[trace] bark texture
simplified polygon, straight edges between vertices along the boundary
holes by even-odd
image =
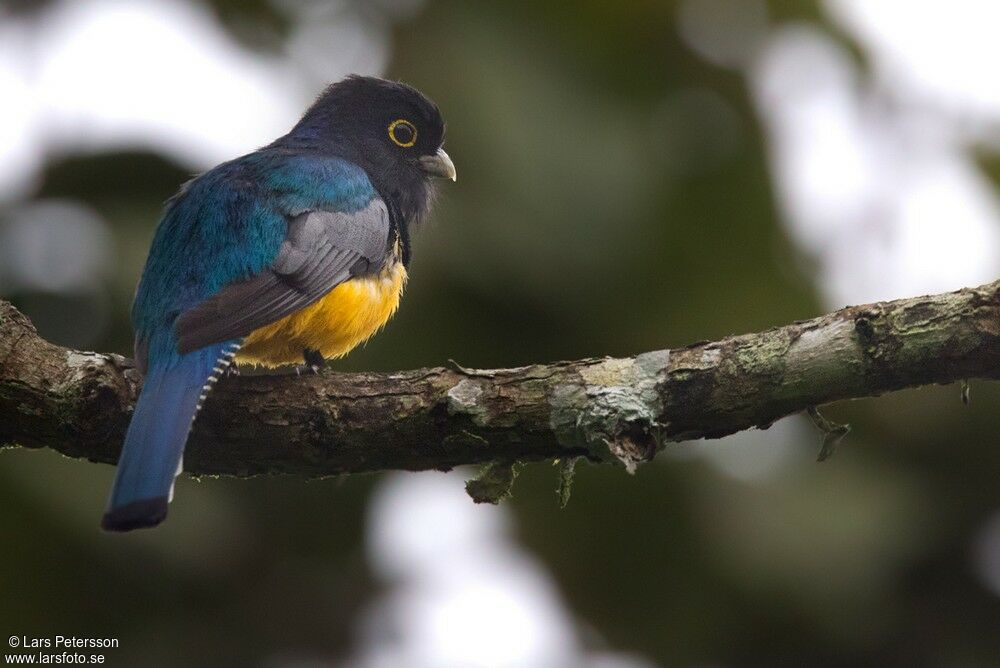
[[[908,387],[977,378],[1000,379],[1000,281],[982,287],[945,294],[858,306],[766,331],[625,358],[588,359],[495,370],[433,368],[393,373],[325,373],[315,376],[278,375],[228,377],[219,382],[197,421],[187,449],[184,466],[189,473],[245,476],[266,473],[293,473],[311,476],[389,469],[443,469],[471,463],[577,457],[635,465],[652,457],[665,442],[722,436],[750,428],[765,428],[778,418],[830,402],[872,396]],[[6,302],[0,302],[0,444],[53,449],[69,456],[110,463],[116,460],[141,381],[131,361],[120,356],[68,350],[40,339],[29,320]]]

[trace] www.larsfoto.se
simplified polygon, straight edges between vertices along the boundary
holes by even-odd
[[[62,664],[105,664],[105,656],[101,654],[89,654],[66,652],[51,654],[47,654],[43,652],[38,652],[27,654],[8,654],[4,656],[6,665],[39,665]]]

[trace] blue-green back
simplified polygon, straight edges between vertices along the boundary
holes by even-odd
[[[191,180],[168,204],[155,234],[133,307],[132,319],[137,339],[143,341],[148,351],[148,364],[169,363],[178,357],[172,326],[179,313],[220,291],[225,285],[251,277],[272,263],[287,232],[287,218],[315,209],[351,212],[365,208],[376,194],[364,170],[342,159],[286,148],[270,147],[223,164]]]

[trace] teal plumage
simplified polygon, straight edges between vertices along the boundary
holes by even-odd
[[[150,361],[169,364],[178,355],[172,323],[178,314],[219,291],[222,287],[258,274],[273,262],[287,231],[287,218],[312,209],[354,212],[364,208],[377,194],[364,171],[342,159],[315,154],[311,155],[280,148],[267,148],[212,169],[186,184],[178,195],[169,201],[154,237],[132,310],[132,321],[137,341],[143,341]]]
[[[187,183],[167,204],[153,240],[132,308],[136,362],[146,378],[126,438],[109,504],[101,524],[106,530],[121,531],[156,525],[164,519],[191,425],[205,399],[249,335],[247,350],[275,343],[287,352],[300,344],[281,327],[290,318],[301,317],[314,326],[312,341],[345,340],[352,346],[376,330],[396,307],[409,257],[408,229],[430,206],[430,176],[454,176],[454,167],[442,147],[444,126],[436,107],[416,91],[404,85],[366,77],[351,77],[328,88],[290,133],[265,148],[220,165]],[[363,289],[341,293],[363,296],[359,301],[328,299],[339,288],[354,290],[356,280]],[[299,347],[312,360],[319,352]],[[369,303],[369,293],[385,302]],[[382,287],[369,292],[366,281]],[[350,325],[350,335],[335,330]]]
[[[353,212],[365,207],[376,194],[364,171],[341,159],[317,155],[303,155],[272,147],[224,164],[190,181],[168,205],[154,238],[131,313],[136,337],[136,357],[147,376],[126,439],[104,525],[106,529],[125,530],[159,522],[165,515],[174,479],[181,462],[184,443],[203,398],[224,367],[232,363],[231,355],[238,347],[238,340],[231,340],[181,356],[174,327],[177,315],[217,293],[222,287],[257,275],[274,261],[287,232],[287,218],[312,209]]]

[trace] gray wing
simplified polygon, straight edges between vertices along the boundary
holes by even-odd
[[[179,351],[183,354],[215,343],[245,336],[263,326],[274,322],[320,299],[337,285],[352,277],[378,271],[384,265],[389,249],[390,222],[385,204],[377,198],[364,209],[350,214],[327,211],[309,211],[290,220],[287,236],[271,266],[252,278],[226,286],[215,295],[180,314],[174,326]]]

